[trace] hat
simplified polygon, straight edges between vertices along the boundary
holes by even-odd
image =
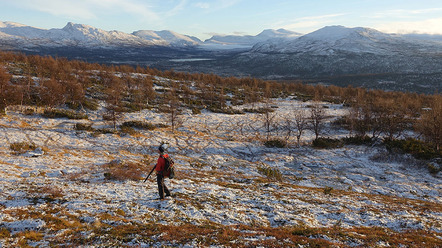
[[[158,149],[162,154],[167,148],[167,144],[161,144]]]

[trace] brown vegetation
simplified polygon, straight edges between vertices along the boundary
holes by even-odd
[[[441,107],[442,98],[440,94],[428,95],[420,95],[415,93],[395,92],[349,87],[345,88],[334,86],[314,86],[296,82],[280,82],[266,81],[253,78],[224,78],[213,74],[187,73],[173,71],[160,71],[155,69],[125,66],[108,66],[56,58],[0,52],[0,106],[2,110],[12,105],[24,105],[54,107],[68,106],[75,109],[93,107],[97,101],[105,101],[107,112],[103,117],[111,123],[115,129],[125,112],[136,111],[146,108],[157,108],[170,114],[167,123],[175,130],[180,124],[180,111],[185,108],[192,109],[195,114],[202,109],[225,113],[235,114],[243,112],[231,109],[227,102],[236,105],[251,103],[254,110],[254,103],[263,101],[269,103],[268,98],[292,96],[299,100],[308,100],[327,101],[344,104],[351,107],[350,113],[343,124],[350,129],[351,134],[362,137],[368,135],[372,138],[381,138],[396,139],[405,131],[413,129],[419,133],[424,141],[430,144],[439,151],[442,140]],[[311,110],[310,124],[317,137],[321,136],[321,128],[324,116],[320,107],[315,104]],[[299,141],[307,121],[295,117],[295,122],[286,121],[286,132],[290,134],[295,133]],[[273,120],[271,112],[263,112],[268,141],[272,130]]]

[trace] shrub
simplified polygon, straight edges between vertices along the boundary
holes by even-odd
[[[328,186],[323,189],[323,193],[327,195],[330,195],[333,189],[333,188]]]
[[[16,142],[11,144],[10,145],[10,149],[14,151],[16,155],[17,154],[21,154],[24,153],[28,151],[32,151],[36,149],[37,147],[36,145],[32,143],[22,142]]]
[[[125,109],[125,112],[136,112],[146,108],[147,106],[144,104],[130,102],[126,102],[124,105]]]
[[[92,127],[92,124],[86,124],[80,123],[76,123],[74,127],[75,130],[80,131],[92,131],[96,130]]]
[[[318,138],[314,140],[312,144],[315,148],[329,149],[334,148],[338,148],[343,146],[343,141],[339,140],[340,139],[324,138]]]
[[[50,118],[59,118],[78,119],[88,119],[88,116],[85,114],[79,113],[75,111],[70,110],[56,109],[46,109],[42,115],[43,117]]]
[[[143,166],[139,164],[131,162],[123,162],[116,160],[115,160],[101,166],[106,170],[104,173],[104,177],[108,180],[117,180],[121,181],[128,180],[138,180],[142,179],[141,175],[144,171],[145,170]]]
[[[287,142],[285,140],[279,139],[271,139],[273,140],[269,140],[265,142],[264,141],[264,145],[269,148],[283,148],[287,146]]]
[[[198,108],[192,108],[192,114],[197,115],[197,114],[201,114],[201,110]]]
[[[266,166],[260,166],[257,168],[259,173],[265,176],[270,179],[273,179],[278,181],[282,181],[282,174],[277,168],[273,168]]]
[[[432,159],[437,158],[442,156],[441,152],[434,149],[431,145],[419,140],[409,138],[405,140],[392,140],[388,139],[383,141],[386,146],[387,150],[391,152],[399,149],[403,152],[411,154],[417,159],[429,160]]]
[[[97,101],[92,99],[84,99],[81,103],[79,102],[68,102],[66,103],[67,107],[68,107],[73,110],[78,110],[82,108],[88,109],[94,111],[98,110],[99,105]]]
[[[99,106],[99,103],[95,100],[89,100],[87,99],[82,102],[82,106],[87,109],[94,111],[98,110]]]
[[[220,113],[233,115],[238,114],[244,114],[244,112],[243,111],[234,109],[230,107],[228,108],[221,108],[213,107],[209,109],[211,112],[216,113]]]
[[[28,116],[36,114],[35,113],[35,109],[31,108],[26,108],[23,113],[24,115],[28,115]]]
[[[134,128],[127,126],[122,126],[120,127],[122,134],[134,135],[138,133],[137,132]]]
[[[142,129],[147,130],[153,130],[157,128],[157,126],[151,123],[146,122],[142,121],[131,121],[127,122],[124,122],[121,126],[121,128],[127,127],[134,128]]]
[[[371,137],[367,136],[354,136],[352,137],[348,137],[342,138],[343,143],[347,145],[369,145],[373,143],[373,139]]]

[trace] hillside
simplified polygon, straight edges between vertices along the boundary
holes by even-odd
[[[6,248],[25,242],[32,245],[64,244],[77,246],[81,244],[108,245],[174,246],[180,244],[207,246],[211,244],[247,246],[260,244],[266,246],[294,246],[298,243],[323,246],[394,245],[401,244],[415,246],[418,239],[423,248],[441,246],[441,178],[432,176],[426,169],[416,167],[412,159],[402,156],[388,156],[382,148],[348,147],[332,150],[319,150],[307,147],[279,149],[263,147],[259,142],[243,140],[254,134],[252,130],[244,130],[243,134],[238,133],[237,124],[257,117],[253,113],[239,117],[223,114],[205,113],[196,116],[185,113],[182,127],[174,134],[167,128],[150,131],[139,131],[133,135],[102,134],[97,136],[87,132],[72,130],[76,121],[25,116],[12,112],[1,120],[2,186],[2,234],[7,230],[11,236],[3,234],[2,243]],[[141,165],[134,178],[143,179],[154,162],[156,146],[161,142],[168,142],[171,146],[169,152],[178,164],[178,178],[166,181],[175,196],[163,202],[157,200],[157,189],[153,179],[144,184],[141,180],[113,180],[105,177],[105,173],[113,166],[132,163]],[[44,148],[45,154],[37,157],[30,155],[13,155],[9,147],[13,142],[28,142]],[[154,123],[163,123],[164,116],[149,110],[126,115],[125,120],[148,120]],[[106,126],[99,117],[99,112],[88,113],[94,127]],[[261,168],[278,171],[283,175],[281,180],[266,177]],[[279,113],[284,114],[293,102],[278,99]],[[331,114],[340,115],[345,110],[338,106],[330,106]],[[399,239],[406,234],[409,240]],[[122,170],[132,169],[123,165]]]
[[[8,83],[18,87],[13,92],[30,79],[26,75],[27,67],[34,69],[31,100],[35,105],[9,104],[0,120],[1,137],[0,243],[2,247],[63,245],[70,246],[122,246],[159,247],[163,246],[242,247],[258,246],[271,247],[340,247],[376,246],[437,247],[442,245],[441,171],[437,159],[424,160],[389,149],[381,140],[365,145],[346,145],[325,149],[311,146],[316,139],[314,129],[306,128],[298,144],[294,133],[287,134],[287,121],[301,118],[295,113],[301,113],[307,121],[315,110],[322,112],[320,137],[339,138],[352,136],[348,129],[335,124],[354,110],[345,103],[323,101],[341,89],[318,87],[312,89],[322,101],[299,93],[309,86],[297,85],[297,91],[281,93],[283,86],[250,79],[245,81],[219,78],[209,75],[183,75],[138,68],[138,72],[126,67],[110,68],[59,60],[27,57],[27,62],[18,57],[2,65],[13,75]],[[142,182],[157,158],[156,149],[163,141],[170,145],[168,152],[177,163],[177,178],[165,181],[174,196],[158,202],[156,182],[152,177],[146,184]],[[72,95],[76,87],[69,86],[70,105],[53,97],[45,98],[44,92],[55,92],[57,83],[87,85],[85,99]],[[144,91],[154,90],[141,99],[142,109],[121,112],[114,98],[134,108],[139,88],[152,84]],[[409,99],[419,96],[422,103],[433,97],[375,92],[380,95],[387,94],[390,99]],[[409,130],[393,137],[415,137],[420,135]],[[266,141],[281,140],[288,141],[284,146],[270,145]],[[83,108],[66,109],[80,99]],[[59,70],[46,71],[48,64]],[[55,118],[60,110],[65,118]],[[359,97],[370,92],[359,90]],[[125,91],[133,93],[119,98]],[[244,90],[248,84],[254,91]],[[225,106],[220,96],[226,97]],[[393,104],[403,104],[398,100]],[[38,90],[44,86],[46,91]]]

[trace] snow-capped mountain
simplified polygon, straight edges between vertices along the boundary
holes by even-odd
[[[441,87],[440,75],[442,75],[442,42],[435,40],[425,39],[422,35],[419,40],[405,35],[389,34],[383,33],[373,29],[360,27],[354,28],[348,28],[340,26],[330,26],[291,40],[270,40],[257,44],[249,51],[236,55],[229,61],[223,61],[223,63],[233,65],[223,71],[231,71],[236,70],[237,74],[248,75],[269,79],[302,79],[317,80],[321,82],[331,82],[346,86],[350,84],[372,88],[383,82],[390,82],[383,89],[405,90],[433,92]],[[358,80],[353,79],[358,75]]]
[[[44,37],[45,34],[47,30],[37,28],[17,23],[11,22],[0,22],[0,37],[2,38],[6,37],[15,38],[22,37],[26,37],[30,39],[42,37]]]
[[[83,24],[76,24],[69,22],[63,29],[51,29],[47,30],[10,22],[0,22],[0,39],[7,41],[13,41],[17,43],[22,47],[31,47],[38,46],[49,47],[74,46],[90,48],[101,47],[120,47],[131,46],[135,47],[144,46],[191,46],[197,45],[202,42],[196,38],[183,35],[169,31],[138,31],[130,34],[119,31],[107,31]]]
[[[208,44],[235,45],[250,46],[250,47],[258,43],[270,40],[277,39],[282,39],[289,40],[300,36],[302,34],[291,31],[283,29],[274,30],[272,29],[268,29],[255,36],[249,35],[216,35],[209,39],[204,42]]]
[[[373,29],[360,27],[352,28],[348,28],[341,26],[328,26],[293,40],[273,41],[266,42],[255,45],[251,52],[274,53],[309,53],[317,55],[332,55],[338,52],[365,53],[384,55],[393,55],[403,51],[412,52],[416,52],[417,48],[421,53],[422,49],[419,45],[429,48],[440,49],[437,44],[422,40],[420,43],[416,40],[412,41],[408,38],[400,35],[383,33]]]
[[[141,30],[132,33],[132,34],[145,40],[148,40],[158,44],[177,46],[195,46],[201,44],[202,42],[201,40],[195,37],[179,34],[175,32],[167,30],[159,31],[145,30]]]

